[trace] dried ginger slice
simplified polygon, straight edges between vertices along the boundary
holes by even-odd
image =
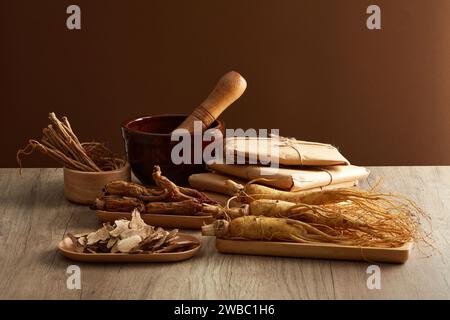
[[[138,229],[141,227],[148,226],[141,217],[139,210],[135,209],[134,209],[131,215],[132,217],[129,226],[130,229]]]
[[[177,249],[189,247],[189,249],[194,248],[197,244],[196,242],[192,241],[182,241],[174,243],[173,243],[161,249],[155,251],[155,253],[173,252],[174,251]]]
[[[111,222],[105,222],[107,223],[103,223],[103,225],[109,232],[115,229],[114,228],[110,223]]]
[[[178,229],[174,229],[170,231],[168,232],[170,233],[168,233],[166,241],[168,242],[172,242],[178,238],[178,236],[177,235],[179,230]]]
[[[118,247],[119,240],[118,237],[116,242],[110,250],[111,253],[115,253],[119,252]]]
[[[154,251],[160,248],[166,243],[167,237],[169,233],[166,230],[162,238],[157,242],[156,243],[154,246],[153,244],[152,251]]]
[[[123,253],[127,253],[129,252],[136,247],[137,247],[142,240],[142,238],[141,237],[137,235],[134,235],[125,239],[122,239],[117,242],[117,250]]]
[[[74,237],[79,238],[85,237],[91,233],[92,232],[82,232],[84,233],[79,233],[74,235]]]
[[[78,239],[78,243],[82,246],[84,247],[86,245],[87,241],[87,240],[86,236],[84,236],[79,238]]]
[[[125,239],[135,235],[139,235],[142,239],[146,239],[147,238],[153,233],[153,229],[151,226],[147,225],[142,227],[141,227],[138,229],[129,229],[121,233],[120,237],[121,239]]]
[[[139,245],[139,249],[142,249],[147,251],[151,251],[154,244],[159,240],[165,235],[165,232],[163,228],[159,227],[157,227],[155,231],[148,237],[142,241]]]
[[[116,226],[114,230],[110,231],[109,233],[111,237],[119,237],[124,231],[129,230],[129,223],[131,222],[125,219],[120,219],[122,220],[116,220],[115,223]]]
[[[104,225],[103,227],[96,231],[91,233],[87,236],[87,245],[91,245],[96,243],[102,240],[108,240],[110,237],[110,233],[106,227]]]
[[[119,238],[115,237],[111,237],[108,242],[107,244],[107,248],[109,249],[111,248],[118,242]]]
[[[76,252],[80,253],[84,252],[85,247],[83,246],[85,245],[80,244],[77,237],[70,233],[67,234],[67,235],[71,240],[74,246]]]

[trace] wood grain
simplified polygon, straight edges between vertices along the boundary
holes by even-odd
[[[417,201],[423,209],[432,216],[435,246],[438,250],[430,257],[424,257],[416,248],[408,261],[403,265],[380,264],[382,289],[378,290],[369,290],[366,285],[367,277],[366,270],[370,263],[218,254],[215,249],[213,238],[203,238],[204,245],[199,255],[189,260],[177,263],[145,264],[112,264],[104,265],[72,262],[60,255],[55,248],[67,231],[78,232],[91,230],[99,225],[94,212],[83,206],[73,204],[64,199],[62,169],[24,169],[21,177],[17,169],[0,169],[0,290],[0,299],[384,299],[450,299],[450,167],[372,167],[369,182],[373,184],[377,177],[383,178],[384,189],[405,194]],[[81,267],[81,290],[69,290],[66,286],[66,267],[75,263]]]

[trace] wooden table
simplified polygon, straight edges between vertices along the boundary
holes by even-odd
[[[380,264],[381,272],[381,289],[368,290],[366,282],[369,275],[365,272],[370,263],[218,254],[215,250],[213,238],[203,238],[204,247],[199,255],[187,261],[170,264],[88,264],[71,261],[61,256],[55,248],[67,231],[77,232],[92,230],[99,225],[94,213],[85,207],[70,203],[63,198],[62,169],[24,169],[21,177],[16,169],[0,169],[0,299],[384,299],[450,299],[450,167],[372,167],[370,182],[381,176],[386,189],[402,193],[417,201],[424,210],[432,216],[434,241],[438,250],[430,257],[425,257],[416,249],[405,265]],[[69,290],[66,285],[68,265],[77,264],[81,269],[81,290]]]

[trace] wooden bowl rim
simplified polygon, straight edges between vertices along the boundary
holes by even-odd
[[[115,173],[119,173],[124,172],[130,170],[130,166],[129,162],[119,158],[116,159],[121,160],[123,160],[125,163],[126,164],[122,167],[118,169],[114,170],[97,172],[82,171],[68,168],[67,167],[63,167],[63,170],[69,172],[81,175],[107,175]]]
[[[137,135],[150,136],[169,137],[173,134],[171,133],[160,133],[148,132],[131,129],[129,126],[131,123],[144,120],[145,119],[153,118],[170,117],[184,117],[186,118],[190,115],[186,114],[175,114],[177,113],[172,114],[168,113],[170,114],[159,114],[143,116],[130,119],[123,121],[121,125],[122,129]],[[209,129],[216,129],[220,130],[221,127],[225,128],[225,122],[219,119],[216,119],[215,122],[217,122],[217,126],[212,127]]]

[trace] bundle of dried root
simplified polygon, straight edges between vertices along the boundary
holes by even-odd
[[[191,188],[179,187],[162,174],[159,166],[155,166],[153,170],[153,177],[156,187],[148,187],[135,183],[124,181],[114,181],[108,184],[104,188],[104,195],[96,200],[92,208],[94,209],[115,212],[131,212],[133,208],[138,208],[142,212],[153,214],[194,215],[207,215],[203,210],[204,205],[209,204],[217,204],[201,192]]]
[[[49,115],[50,124],[43,130],[43,136],[40,141],[33,139],[29,140],[25,148],[18,151],[16,157],[19,166],[22,167],[21,160],[21,155],[29,155],[36,149],[54,159],[64,166],[71,169],[83,171],[94,172],[106,171],[119,169],[125,165],[125,161],[119,158],[110,151],[104,144],[96,142],[91,142],[81,143],[74,132],[67,118],[63,116],[60,121],[52,111]]]
[[[139,211],[135,209],[132,213],[132,217],[131,221],[125,220],[116,220],[114,224],[105,223],[103,227],[92,233],[77,235],[68,234],[72,241],[77,252],[84,253],[158,253],[183,251],[191,249],[199,244],[191,241],[178,241],[178,230],[167,231],[160,227],[156,228],[145,223],[140,216]]]

